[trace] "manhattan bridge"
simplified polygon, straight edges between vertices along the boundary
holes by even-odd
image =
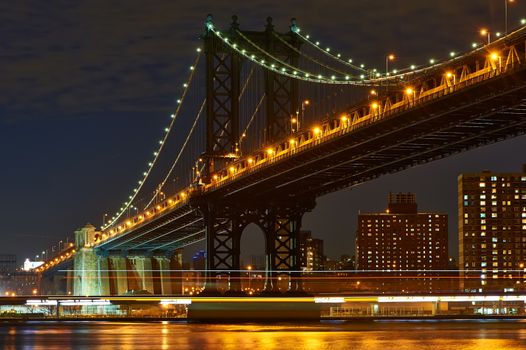
[[[315,208],[319,196],[354,186],[377,177],[523,134],[526,130],[526,28],[522,27],[492,42],[474,46],[469,52],[454,54],[444,61],[431,60],[429,64],[396,70],[387,69],[391,58],[386,56],[386,70],[371,69],[312,39],[293,19],[287,31],[277,31],[270,18],[260,32],[244,30],[235,15],[228,29],[220,29],[208,16],[202,36],[202,46],[198,48],[180,97],[157,146],[136,184],[115,214],[107,216],[101,230],[89,225],[76,232],[76,240],[48,258],[36,272],[52,274],[68,266],[74,266],[69,277],[75,295],[100,295],[121,294],[130,289],[147,290],[156,294],[169,294],[175,292],[169,284],[169,271],[174,266],[168,257],[181,248],[202,240],[206,240],[206,290],[214,292],[217,279],[227,280],[230,292],[240,292],[240,245],[242,233],[248,225],[255,224],[265,233],[266,291],[277,291],[277,278],[288,277],[290,291],[301,291],[299,260],[302,216]]]

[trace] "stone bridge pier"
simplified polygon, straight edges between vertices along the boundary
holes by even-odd
[[[99,296],[145,294],[166,295],[175,295],[182,294],[182,250],[152,254],[144,251],[105,251],[93,246],[90,242],[94,242],[96,235],[100,234],[93,226],[89,224],[75,232],[75,238],[78,251],[74,258],[72,275],[73,295],[80,296]]]

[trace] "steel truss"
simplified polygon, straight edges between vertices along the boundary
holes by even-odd
[[[301,291],[302,287],[299,280],[300,260],[301,223],[303,215],[314,208],[315,204],[313,200],[293,201],[286,203],[271,203],[267,205],[253,206],[233,206],[222,203],[214,205],[209,203],[201,207],[205,220],[207,243],[207,268],[208,272],[206,289],[210,292],[216,291],[216,279],[220,276],[230,276],[230,292],[240,292],[240,244],[243,231],[249,224],[254,223],[265,233],[265,246],[267,279],[265,289],[269,291],[278,292],[278,287],[276,282],[279,275],[286,274],[291,276],[290,291]]]

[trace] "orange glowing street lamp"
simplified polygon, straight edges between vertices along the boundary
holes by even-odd
[[[480,35],[483,36],[487,36],[487,44],[489,45],[491,42],[491,35],[490,31],[484,28],[480,30]]]
[[[504,0],[505,14],[505,34],[509,33],[508,32],[508,5],[509,3],[513,3],[516,1],[512,0]]]
[[[386,56],[386,61],[385,59],[386,67],[385,72],[386,70],[386,76],[389,75],[389,63],[390,61],[394,61],[395,59],[396,58],[394,54],[390,54]]]

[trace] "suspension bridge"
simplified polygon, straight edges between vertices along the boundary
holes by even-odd
[[[100,230],[88,226],[76,232],[76,242],[49,259],[36,271],[46,274],[70,264],[74,294],[82,295],[121,294],[130,288],[168,294],[177,292],[169,284],[169,270],[175,266],[171,255],[183,247],[205,239],[207,250],[207,291],[214,292],[217,279],[227,279],[232,292],[240,292],[240,240],[245,226],[254,223],[265,233],[267,291],[277,291],[277,277],[288,276],[291,291],[301,291],[299,250],[302,216],[313,209],[319,196],[353,186],[377,177],[523,134],[526,129],[526,28],[522,27],[495,41],[442,61],[390,71],[370,69],[313,40],[292,20],[288,32],[277,32],[270,17],[263,31],[242,30],[236,16],[227,30],[219,29],[208,16],[202,36],[202,46],[198,49],[174,111],[153,154],[136,185],[115,214],[107,218]]]

